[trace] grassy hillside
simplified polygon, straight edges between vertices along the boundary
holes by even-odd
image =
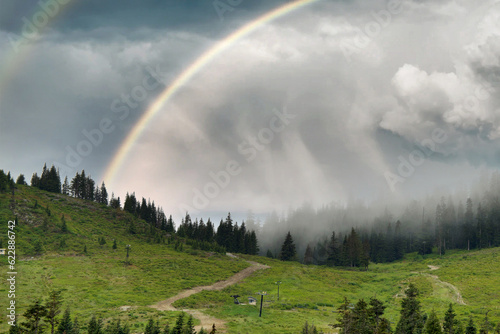
[[[16,229],[17,281],[16,298],[18,315],[36,298],[45,297],[50,289],[63,289],[64,302],[85,322],[93,312],[106,318],[121,316],[134,322],[144,320],[153,311],[148,308],[134,309],[128,313],[120,311],[120,307],[129,305],[143,307],[173,295],[184,289],[200,285],[207,285],[226,278],[248,266],[247,262],[222,255],[192,250],[186,245],[182,251],[174,251],[174,244],[168,244],[168,238],[164,238],[165,243],[158,243],[144,234],[149,228],[146,223],[125,212],[87,201],[75,199],[64,195],[48,193],[34,188],[20,186],[13,199],[10,194],[0,194],[0,221],[4,223],[1,236],[3,247],[7,247],[7,221],[18,217],[18,225]],[[5,284],[0,289],[0,304],[6,306],[8,290]],[[7,258],[2,255],[2,278],[6,278]],[[130,265],[125,265],[126,245],[130,245]],[[1,316],[0,332],[6,332],[6,316]],[[35,255],[35,245],[39,241],[42,245],[42,255]],[[65,234],[61,231],[63,214],[68,230]],[[130,234],[129,227],[133,223],[137,234]],[[117,240],[117,249],[112,249],[113,240]],[[98,241],[104,237],[106,245],[100,245]],[[86,246],[87,253],[82,252]]]
[[[93,312],[108,321],[118,317],[131,324],[133,332],[140,332],[149,316],[154,315],[163,323],[172,322],[178,312],[153,310],[147,306],[175,295],[181,290],[201,285],[208,285],[228,277],[248,266],[247,262],[226,256],[191,250],[187,245],[182,251],[176,251],[167,237],[152,237],[145,223],[129,214],[97,204],[21,186],[12,200],[11,194],[0,194],[0,218],[5,227],[0,237],[6,247],[7,221],[17,216],[20,225],[16,228],[18,282],[17,287],[18,314],[34,299],[46,295],[50,289],[63,289],[65,304],[85,323]],[[174,305],[179,308],[201,309],[208,314],[226,321],[230,333],[298,333],[306,319],[326,332],[333,332],[329,325],[335,322],[336,309],[345,295],[353,302],[360,298],[377,297],[388,306],[386,313],[394,328],[398,319],[402,293],[409,282],[414,282],[422,293],[420,299],[426,313],[434,309],[442,319],[449,302],[453,303],[459,318],[464,321],[471,315],[479,325],[488,309],[491,322],[500,322],[500,248],[469,252],[448,252],[444,257],[432,256],[422,257],[412,254],[403,261],[390,264],[371,264],[368,272],[313,266],[307,266],[292,262],[282,262],[262,257],[241,255],[240,257],[269,265],[270,269],[257,271],[250,277],[237,284],[219,291],[205,291],[177,301]],[[266,291],[263,315],[260,319],[258,305],[234,305],[231,295],[238,294],[245,304],[249,295],[258,298],[258,291]],[[3,285],[0,289],[0,304],[7,305],[7,287]],[[131,244],[130,265],[124,264],[127,244]],[[6,257],[0,257],[2,265],[2,278],[7,274]],[[42,242],[43,255],[35,255],[36,242]],[[7,330],[6,317],[1,316],[0,332]],[[276,281],[282,281],[278,302]],[[63,215],[68,231],[62,233]],[[98,243],[103,236],[107,242],[104,246]],[[132,222],[137,233],[129,233]],[[117,240],[117,249],[112,249],[113,239]],[[82,252],[86,245],[87,253]]]

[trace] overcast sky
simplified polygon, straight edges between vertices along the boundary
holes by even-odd
[[[142,133],[108,190],[123,198],[127,191],[152,199],[175,217],[187,210],[198,216],[230,211],[235,213],[280,211],[307,202],[316,205],[358,198],[368,201],[378,198],[420,197],[438,188],[465,187],[482,172],[499,169],[500,157],[500,1],[453,0],[449,1],[392,1],[380,0],[344,1],[320,0],[265,24],[224,51],[180,89]],[[288,1],[275,0],[167,1],[115,1],[45,0],[45,12],[38,1],[0,0],[0,167],[16,175],[40,172],[43,163],[55,164],[70,177],[82,169],[99,181],[127,133],[156,97],[200,55],[236,29]],[[76,158],[69,153],[90,148],[90,154]],[[84,135],[93,136],[94,144]]]

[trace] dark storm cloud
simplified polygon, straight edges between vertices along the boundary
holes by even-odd
[[[306,200],[315,205],[358,197],[369,199],[391,191],[383,173],[397,173],[401,158],[409,160],[412,152],[420,149],[436,128],[440,128],[448,135],[404,181],[399,183],[396,190],[411,196],[441,182],[449,184],[474,175],[476,166],[498,164],[500,128],[498,88],[492,86],[484,96],[484,82],[493,84],[499,72],[498,9],[493,1],[478,8],[474,1],[406,1],[400,11],[388,16],[388,1],[374,1],[321,1],[269,23],[230,47],[189,81],[163,108],[136,143],[111,190],[123,196],[126,191],[137,191],[138,196],[148,196],[176,214],[181,204],[192,205],[194,188],[200,190],[232,160],[239,162],[242,170],[203,210],[213,212],[254,209],[257,213],[297,206]],[[245,23],[286,1],[243,1],[221,19],[211,1],[71,1],[58,18],[45,29],[40,39],[20,49],[19,67],[0,90],[0,150],[3,168],[27,174],[40,169],[44,162],[67,164],[68,147],[74,150],[86,137],[83,132],[98,129],[102,119],[112,120],[113,129],[69,174],[83,168],[98,179],[130,129],[160,92],[199,56],[219,40]],[[24,17],[31,18],[39,7],[38,1],[0,1],[0,59],[8,59],[12,52],[9,39],[21,33]],[[270,133],[272,118],[285,111],[294,116],[281,132]],[[159,68],[158,78],[163,82],[154,89],[144,89],[152,69]],[[259,150],[250,142],[260,134],[274,137]],[[478,99],[477,109],[467,106],[467,100]]]

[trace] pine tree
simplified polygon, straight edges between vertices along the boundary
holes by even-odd
[[[79,323],[77,317],[75,317],[73,323],[73,328],[70,334],[80,334],[80,328]]]
[[[112,249],[117,249],[117,245],[116,238],[113,242]]]
[[[487,311],[485,315],[485,317],[479,331],[480,334],[487,334],[491,331],[493,331],[493,326],[489,320],[488,315],[489,311]]]
[[[173,329],[172,330],[172,334],[183,334],[184,316],[184,312],[182,312],[178,317],[176,321],[176,323]]]
[[[296,260],[296,250],[294,242],[290,232],[288,232],[286,236],[285,240],[282,246],[280,254],[280,260],[285,261],[289,261]]]
[[[33,303],[28,308],[23,314],[23,315],[26,320],[22,325],[23,327],[27,329],[29,333],[42,333],[45,327],[46,326],[42,323],[42,319],[47,315],[47,310],[45,306],[38,300]]]
[[[104,181],[103,181],[101,185],[101,194],[100,203],[103,204],[108,205],[108,194]]]
[[[327,255],[328,253],[327,261],[327,265],[332,266],[334,266],[338,264],[339,260],[339,249],[338,240],[337,240],[335,231],[333,231],[328,244]]]
[[[69,185],[67,176],[66,176],[63,183],[62,188],[62,194],[67,195],[69,195],[70,187]]]
[[[456,315],[454,311],[453,310],[453,306],[451,302],[447,311],[444,318],[443,329],[445,334],[455,334],[456,321],[455,319]]]
[[[373,322],[370,321],[369,317],[369,313],[367,309],[367,304],[364,299],[360,299],[356,304],[353,310],[353,332],[359,334],[373,334],[374,330]]]
[[[421,311],[420,303],[417,298],[418,296],[418,291],[416,287],[410,282],[409,288],[405,291],[406,297],[402,301],[402,308],[400,312],[401,315],[395,331],[396,334],[412,334],[421,333],[424,325],[423,318]]]
[[[57,333],[60,334],[72,334],[73,330],[73,322],[71,321],[71,317],[69,308],[68,307],[65,311],[57,329]]]
[[[477,330],[476,328],[473,320],[470,316],[468,324],[465,330],[465,334],[477,334]]]
[[[347,334],[354,333],[353,329],[354,321],[353,313],[350,308],[350,304],[348,299],[344,296],[344,301],[337,309],[338,316],[337,321],[332,327],[339,328],[341,334]]]
[[[313,253],[311,248],[310,245],[307,245],[306,250],[304,256],[304,264],[308,265],[313,263]]]
[[[161,332],[158,321],[156,324],[153,319],[154,318],[150,318],[145,330],[144,334],[160,334]]]
[[[443,332],[441,328],[441,325],[437,316],[434,310],[433,310],[430,315],[425,324],[424,330],[424,334],[442,334]]]
[[[379,330],[379,333],[381,333],[380,330],[382,329],[380,325],[381,325],[381,321],[385,319],[381,317],[384,313],[386,308],[381,301],[374,297],[372,297],[369,302],[369,304],[368,313],[375,328]]]
[[[68,232],[68,230],[64,215],[64,213],[61,217],[62,224],[61,225],[61,232],[64,233]]]
[[[25,180],[25,178],[23,174],[20,174],[17,179],[16,182],[17,185],[27,185],[27,184]]]
[[[88,334],[104,334],[102,326],[102,320],[100,319],[97,320],[94,314],[88,324]]]
[[[184,329],[184,333],[182,334],[195,334],[196,332],[194,328],[194,321],[192,315],[190,315]]]
[[[271,251],[268,249],[266,255],[266,257],[270,258],[274,258],[274,257]]]
[[[49,298],[45,304],[46,312],[45,318],[46,318],[51,327],[51,334],[53,334],[59,321],[56,317],[61,313],[62,298],[60,290],[54,290],[49,293]]]

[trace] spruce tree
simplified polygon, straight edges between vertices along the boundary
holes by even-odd
[[[150,318],[145,330],[144,334],[159,334],[161,333],[158,321],[156,324],[153,319],[154,318]]]
[[[353,314],[351,310],[349,300],[344,296],[344,301],[337,309],[338,316],[337,317],[337,322],[332,327],[339,328],[340,332],[339,333],[343,334],[354,333],[353,328],[354,323]]]
[[[453,306],[451,302],[447,311],[445,314],[443,326],[443,330],[445,334],[455,334],[456,321],[455,319],[456,315],[454,311],[453,310]]]
[[[57,330],[57,334],[72,334],[73,332],[73,322],[71,321],[71,317],[69,308],[67,308],[64,313],[63,317],[59,323]]]
[[[178,317],[176,321],[176,323],[173,329],[172,330],[172,334],[183,334],[184,320],[184,312],[182,312]]]
[[[381,328],[381,321],[385,319],[381,317],[383,316],[386,307],[381,301],[374,297],[373,296],[370,300],[369,304],[368,313],[375,328],[379,330],[380,332]]]
[[[417,334],[421,333],[423,328],[424,324],[420,303],[417,298],[418,296],[418,291],[416,287],[410,282],[409,287],[405,292],[406,296],[402,301],[402,308],[400,312],[401,315],[395,331],[396,334]]]
[[[304,264],[308,265],[313,263],[313,252],[310,246],[311,245],[307,245],[306,250],[304,256]]]
[[[424,330],[424,334],[442,334],[443,332],[438,318],[434,310],[433,309],[430,315],[425,324]]]
[[[94,314],[88,324],[88,334],[104,334],[102,326],[102,320],[100,319],[97,320]]]
[[[116,238],[113,242],[112,249],[117,249],[117,245]]]
[[[296,259],[296,250],[294,242],[290,232],[288,232],[286,236],[285,240],[282,246],[280,256],[280,260],[285,261],[291,261]]]
[[[75,317],[73,323],[73,328],[70,334],[80,334],[80,328],[79,323],[77,317]]]
[[[473,320],[470,316],[468,324],[465,330],[465,334],[477,334],[477,330],[476,328]]]
[[[370,321],[369,314],[367,307],[368,306],[364,299],[360,299],[356,304],[353,310],[353,333],[362,334],[373,334],[374,330],[374,325],[372,321]]]
[[[46,312],[45,318],[46,318],[51,327],[51,334],[54,334],[57,325],[59,321],[56,317],[61,313],[62,298],[61,294],[63,293],[59,290],[54,290],[49,293],[49,298],[45,304]]]
[[[21,185],[27,185],[25,178],[23,174],[20,174],[17,179],[16,182],[16,184]]]
[[[22,325],[22,327],[26,328],[29,333],[42,333],[45,327],[46,327],[42,320],[46,315],[47,311],[46,307],[37,299],[33,304],[29,305],[27,310],[22,314],[26,320]]]
[[[189,315],[188,321],[187,321],[184,329],[184,333],[182,334],[195,334],[196,332],[194,328],[194,321],[192,315]]]

